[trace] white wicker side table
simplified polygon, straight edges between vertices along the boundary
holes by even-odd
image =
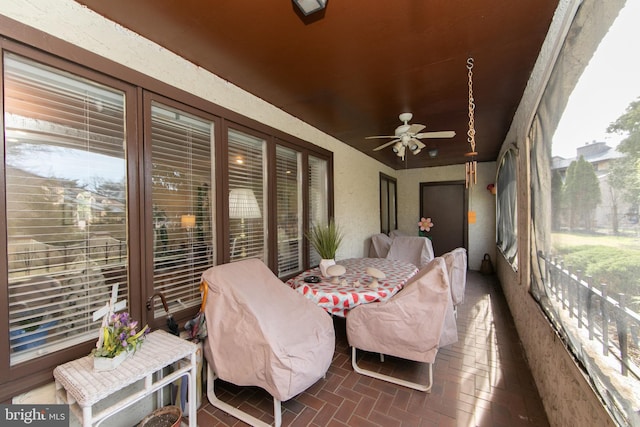
[[[93,356],[87,356],[56,367],[53,373],[55,378],[57,403],[69,404],[71,411],[81,420],[83,427],[96,426],[110,416],[130,406],[183,376],[188,374],[189,427],[197,427],[196,388],[196,353],[198,346],[186,340],[179,338],[159,329],[149,334],[141,347],[115,370],[103,372],[93,371]],[[116,398],[116,402],[94,414],[93,406],[107,397],[112,396],[127,386],[144,379],[144,386],[142,390]],[[165,376],[162,375],[162,369],[170,365],[175,365],[173,371]]]

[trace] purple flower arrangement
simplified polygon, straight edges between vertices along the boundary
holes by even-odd
[[[109,317],[107,325],[103,326],[101,330],[101,336],[98,342],[98,346],[93,352],[94,356],[112,358],[117,356],[124,351],[130,352],[134,352],[140,347],[146,336],[151,330],[146,324],[141,330],[137,331],[138,322],[131,319],[128,312],[114,313]]]

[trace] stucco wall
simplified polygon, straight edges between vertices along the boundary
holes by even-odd
[[[468,236],[469,241],[468,256],[469,269],[478,270],[485,253],[489,254],[493,261],[495,257],[495,197],[486,188],[488,184],[495,183],[496,171],[496,162],[484,162],[478,164],[477,175],[477,184],[471,187],[469,191],[469,209],[476,212],[477,222],[469,225]],[[411,233],[417,233],[417,224],[419,220],[420,183],[451,181],[464,181],[465,175],[464,164],[459,165],[403,170],[398,172],[398,207],[399,229]]]

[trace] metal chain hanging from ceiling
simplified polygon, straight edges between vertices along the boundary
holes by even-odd
[[[478,153],[476,151],[474,114],[475,108],[475,103],[473,95],[473,74],[472,70],[474,65],[474,59],[471,57],[467,59],[468,79],[468,113],[469,119],[468,142],[470,145],[470,151],[464,155],[469,158],[465,163],[465,184],[467,188],[477,183],[477,164],[476,157]]]

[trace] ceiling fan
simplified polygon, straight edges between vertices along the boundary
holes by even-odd
[[[419,140],[425,138],[451,138],[455,136],[455,131],[420,132],[427,126],[420,124],[407,124],[412,118],[412,113],[401,113],[398,118],[404,123],[395,129],[395,135],[370,136],[365,139],[394,138],[394,139],[375,148],[374,152],[393,145],[393,151],[404,160],[405,154],[407,149],[415,155],[419,153],[426,145]]]

